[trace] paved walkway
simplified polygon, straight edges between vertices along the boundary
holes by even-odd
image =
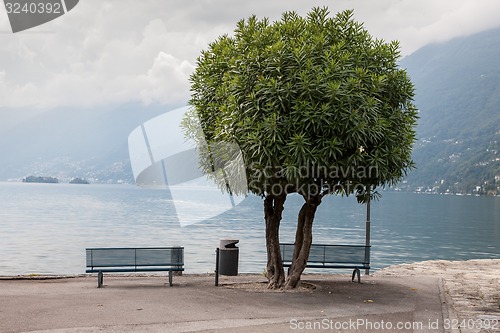
[[[174,277],[174,286],[168,287],[168,277],[125,276],[105,275],[104,288],[98,289],[96,276],[58,279],[32,280],[0,279],[0,332],[189,332],[309,332],[314,331],[347,332],[444,332],[443,321],[448,316],[439,278],[427,277],[362,277],[363,284],[352,283],[346,275],[311,275],[303,275],[303,285],[299,290],[283,292],[266,290],[264,277],[256,275],[243,275],[236,277],[221,277],[219,287],[214,287],[214,276],[187,275]]]

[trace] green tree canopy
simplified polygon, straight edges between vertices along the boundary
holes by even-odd
[[[398,67],[397,61],[400,56],[398,43],[374,39],[362,25],[352,19],[353,11],[344,11],[331,18],[327,8],[315,8],[304,18],[293,12],[285,12],[280,20],[272,23],[267,19],[258,19],[254,16],[238,22],[233,36],[223,35],[201,53],[192,77],[191,103],[207,142],[225,142],[237,145],[242,151],[249,191],[265,198],[264,205],[268,254],[268,277],[272,287],[282,286],[284,282],[279,253],[278,228],[287,194],[295,192],[304,196],[305,204],[299,215],[298,231],[296,242],[297,262],[307,260],[311,236],[307,226],[312,224],[316,208],[325,194],[363,192],[359,185],[375,187],[398,182],[413,165],[411,156],[417,112],[413,102],[414,88],[405,71]],[[210,157],[202,159],[201,166],[206,173],[211,172]],[[302,271],[299,267],[294,281],[286,282],[294,288]]]

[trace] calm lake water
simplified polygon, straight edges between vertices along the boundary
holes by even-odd
[[[252,196],[247,198],[239,206],[213,219],[184,227],[180,226],[167,191],[141,189],[131,185],[86,185],[6,183],[0,183],[0,275],[39,273],[60,274],[79,274],[85,272],[85,247],[185,246],[185,266],[187,274],[213,272],[215,267],[215,251],[220,239],[230,238],[239,239],[240,257],[239,272],[263,272],[266,261],[262,199]],[[404,193],[384,193],[381,201],[372,203],[371,225],[372,235],[372,268],[377,269],[391,265],[433,259],[458,260],[488,258],[500,258],[500,197],[451,196]],[[366,206],[358,204],[354,198],[332,197],[324,199],[318,210],[313,229],[314,243],[364,244]],[[297,214],[303,198],[291,195],[287,201],[281,231],[281,242],[293,242]]]

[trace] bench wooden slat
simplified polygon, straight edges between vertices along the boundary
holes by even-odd
[[[178,268],[174,267],[168,268],[154,267],[152,268],[104,268],[88,269],[87,268],[86,273],[110,272],[145,272],[164,271],[184,271],[184,269],[182,268]]]

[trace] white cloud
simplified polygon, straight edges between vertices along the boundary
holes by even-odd
[[[8,79],[5,71],[0,71],[0,106],[21,107],[27,105],[31,105],[35,104],[38,94],[38,90],[35,84],[31,82],[27,82],[20,85],[11,83]],[[9,101],[10,104],[5,103],[2,105],[2,101]]]
[[[451,37],[468,35],[498,26],[500,22],[499,18],[500,8],[500,3],[496,0],[480,0],[476,1],[459,1],[447,11],[443,11],[439,19],[421,28],[418,32],[424,38],[422,42],[440,42],[448,40]]]
[[[161,51],[156,58],[152,67],[145,77],[145,87],[141,92],[142,101],[148,104],[157,101],[164,103],[168,103],[172,101],[176,101],[187,100],[189,96],[189,83],[188,78],[194,69],[193,65],[186,61],[181,61],[171,55]]]
[[[41,35],[26,35],[11,44],[13,51],[13,62],[31,65],[36,70],[29,70],[23,66],[2,68],[0,107],[34,106],[44,108],[59,106],[89,106],[113,103],[119,104],[134,101],[155,102],[177,104],[187,100],[189,93],[188,77],[194,67],[188,61],[179,59],[165,51],[172,48],[168,33],[162,21],[155,19],[147,23],[141,32],[133,36],[118,36],[111,38],[105,36],[107,32],[91,28],[84,34],[74,31],[75,42],[63,34],[49,34],[42,36],[45,40],[42,46],[36,38]],[[23,77],[22,82],[15,84],[13,77]],[[33,72],[42,72],[34,77]],[[29,48],[25,45],[34,45]]]
[[[468,35],[492,28],[500,26],[498,15],[500,11],[500,1],[496,0],[397,0],[364,1],[360,0],[351,1],[357,19],[365,22],[365,25],[373,35],[388,40],[399,40],[401,45],[403,54],[408,54],[430,43],[443,42],[454,38]],[[350,1],[343,1],[344,6]]]
[[[201,50],[219,35],[232,32],[238,20],[254,14],[276,20],[280,18],[282,12],[293,9],[304,15],[311,7],[328,5],[332,13],[345,9],[355,9],[355,19],[363,22],[372,35],[389,40],[400,39],[403,54],[408,54],[429,43],[442,41],[499,26],[500,0],[383,0],[373,1],[359,0],[315,1],[287,0],[240,2],[236,3],[232,0],[163,1],[151,0],[103,0],[99,1],[82,1],[68,14],[30,31],[17,34],[0,33],[0,107],[16,107],[27,106],[48,108],[58,106],[90,106],[104,104],[120,104],[134,101],[182,104],[189,98],[189,75]],[[0,10],[0,28],[5,30],[6,11]]]

